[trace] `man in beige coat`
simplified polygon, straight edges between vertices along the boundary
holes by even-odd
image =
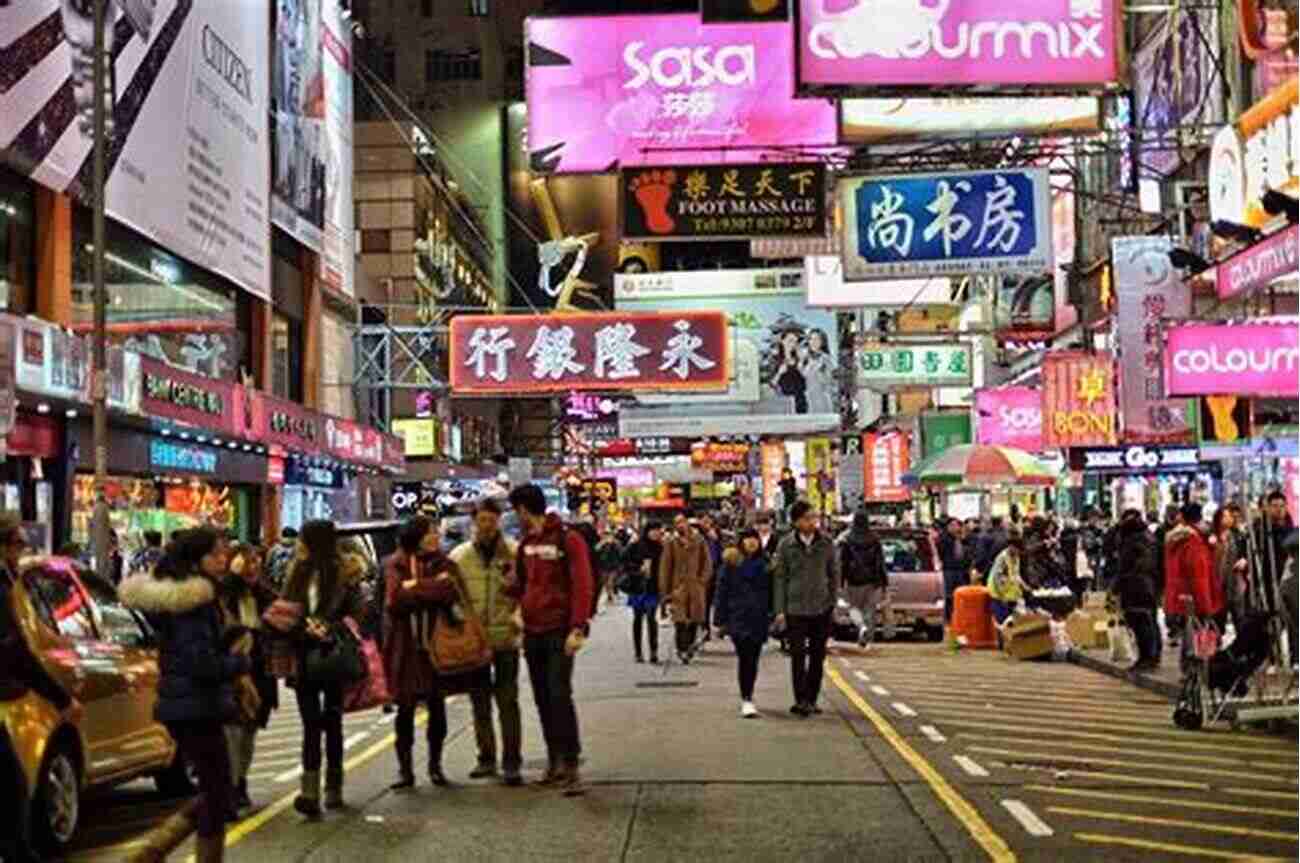
[[[661,596],[666,601],[662,613],[666,618],[670,607],[676,629],[676,650],[683,664],[689,664],[692,657],[698,627],[706,621],[708,588],[713,577],[712,562],[708,546],[698,529],[689,522],[685,515],[680,515],[675,519],[673,536],[665,542],[660,559],[659,583]]]

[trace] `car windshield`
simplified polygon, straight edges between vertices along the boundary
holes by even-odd
[[[902,536],[884,536],[882,542],[886,569],[888,573],[927,571],[934,569],[929,541],[922,537]]]

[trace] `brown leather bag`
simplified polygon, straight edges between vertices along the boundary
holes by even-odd
[[[457,593],[460,613],[455,620],[451,609],[441,609],[436,616],[433,628],[428,640],[427,648],[433,668],[441,675],[455,675],[475,671],[490,665],[493,655],[485,627],[470,602],[461,575],[457,572],[452,575]]]

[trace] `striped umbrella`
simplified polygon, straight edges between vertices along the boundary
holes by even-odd
[[[965,444],[952,447],[926,459],[901,477],[904,483],[911,486],[986,486],[998,484],[1015,485],[1053,485],[1057,478],[1048,466],[1029,453],[1010,447]]]

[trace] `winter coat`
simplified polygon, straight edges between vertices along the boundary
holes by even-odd
[[[385,560],[385,635],[382,648],[383,662],[392,698],[396,703],[407,704],[439,691],[437,676],[430,661],[427,645],[437,615],[456,598],[455,583],[450,579],[436,580],[440,573],[454,574],[456,565],[440,552],[421,554],[412,568],[412,559],[404,551],[398,551]],[[407,588],[403,582],[416,578],[417,586]]]
[[[834,543],[822,532],[815,533],[811,543],[807,548],[795,530],[782,540],[775,555],[772,569],[774,598],[773,609],[777,615],[817,616],[829,613],[836,602],[840,580],[840,562]]]
[[[848,532],[841,541],[839,550],[841,574],[848,586],[868,586],[885,587],[888,581],[885,563],[883,546],[878,536],[871,532],[860,533],[855,530]]]
[[[688,537],[684,539],[676,536],[664,543],[659,565],[659,592],[672,604],[672,615],[675,623],[705,623],[708,589],[713,577],[713,563],[708,543],[698,532],[692,529]]]
[[[301,603],[307,616],[329,623],[336,623],[349,616],[359,623],[365,612],[365,605],[360,583],[365,573],[364,562],[352,556],[341,555],[337,564],[337,578],[334,585],[318,585],[315,607],[311,602],[311,585],[315,577],[315,568],[305,561],[295,562],[289,569],[282,595],[288,601]]]
[[[494,651],[515,649],[520,633],[514,619],[518,606],[518,600],[504,594],[505,590],[514,579],[517,545],[500,533],[491,547],[486,550],[473,541],[464,542],[451,552],[450,559],[459,568],[471,604],[486,628],[489,641]]]
[[[517,580],[504,593],[519,600],[525,632],[529,634],[542,634],[586,628],[592,612],[595,589],[595,581],[587,543],[579,533],[566,527],[556,514],[546,515],[540,532],[525,536],[517,548],[515,571]]]
[[[1224,595],[1222,586],[1214,576],[1213,554],[1204,536],[1197,529],[1181,524],[1168,531],[1166,539],[1166,576],[1165,609],[1167,614],[1185,614],[1182,595],[1193,595],[1195,602],[1195,613],[1199,616],[1214,616],[1224,610]]]
[[[1111,588],[1118,597],[1122,610],[1155,610],[1157,606],[1156,579],[1156,555],[1152,542],[1144,528],[1134,532],[1128,533],[1119,539],[1115,557],[1116,576],[1111,583]]]
[[[219,597],[227,630],[250,631],[254,638],[254,648],[250,655],[252,679],[260,699],[260,707],[254,723],[262,728],[266,728],[272,711],[279,707],[278,682],[269,672],[267,660],[268,646],[268,633],[262,628],[261,619],[262,615],[275,599],[274,592],[260,584],[249,584],[237,575],[230,575],[222,582]]]
[[[730,548],[724,554],[715,594],[716,598],[715,622],[726,629],[733,641],[763,642],[767,639],[772,618],[772,582],[766,561],[761,551],[755,555],[745,558],[737,548]]]
[[[1237,531],[1233,530],[1228,533],[1226,537],[1214,536],[1210,538],[1215,566],[1215,577],[1224,591],[1225,605],[1240,614],[1245,612],[1246,588],[1245,574],[1237,571],[1234,567],[1238,561],[1247,559],[1245,538]]]
[[[627,582],[626,591],[630,596],[659,596],[658,578],[659,563],[663,548],[662,544],[651,539],[646,535],[629,549],[626,561]]]
[[[223,642],[223,616],[217,601],[217,584],[201,573],[182,578],[158,577],[150,573],[140,573],[126,579],[119,587],[119,597],[125,605],[146,615],[154,628],[159,644],[159,677],[154,715],[160,723],[233,720],[236,714],[235,678],[252,670],[249,657],[228,653]]]
[[[1021,577],[1021,555],[1013,556],[1009,549],[1004,549],[994,560],[990,568],[987,580],[987,587],[991,599],[1006,603],[1016,603],[1023,599],[1024,592]]]
[[[958,572],[964,574],[968,573],[970,569],[973,550],[969,542],[957,540],[948,530],[944,530],[939,533],[938,548],[942,570],[946,572]]]
[[[1265,519],[1256,521],[1252,528],[1256,545],[1258,558],[1262,566],[1261,581],[1265,596],[1262,604],[1257,603],[1261,608],[1274,609],[1274,587],[1285,575],[1288,555],[1285,549],[1287,539],[1295,528],[1289,514],[1282,525],[1275,525]]]

